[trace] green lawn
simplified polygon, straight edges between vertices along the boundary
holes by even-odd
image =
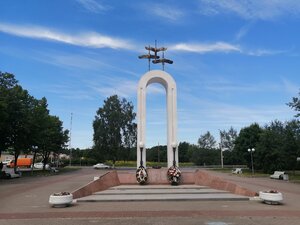
[[[272,174],[267,174],[260,171],[255,171],[254,175],[252,175],[252,171],[250,169],[246,168],[241,170],[244,172],[241,174],[235,174],[233,175],[244,177],[268,177]],[[297,183],[300,183],[300,171],[285,171],[289,176],[289,181]],[[229,168],[212,168],[211,170],[217,171],[218,172],[231,173],[232,170]]]

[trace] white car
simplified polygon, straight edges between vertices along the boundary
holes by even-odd
[[[98,163],[92,166],[94,167],[92,168],[97,169],[107,169],[112,168],[110,166],[102,163]]]
[[[39,163],[34,163],[34,168],[39,169],[43,169],[43,163],[41,162],[37,162]],[[50,165],[48,164],[46,164],[45,167],[46,170],[50,169]]]
[[[10,163],[12,161],[10,160],[5,160],[2,162],[4,166],[5,165],[6,165]]]

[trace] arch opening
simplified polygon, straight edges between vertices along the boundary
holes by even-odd
[[[166,94],[166,90],[165,86],[160,83],[153,82],[153,83],[148,84],[147,88],[146,97],[146,138],[147,142],[146,149],[147,147],[146,154],[146,162],[154,162],[153,166],[160,166],[162,162],[164,165],[167,161],[167,109],[166,105],[167,101]]]

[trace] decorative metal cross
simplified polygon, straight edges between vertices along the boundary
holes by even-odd
[[[164,52],[168,49],[164,47],[157,48],[156,45],[156,40],[155,42],[155,47],[151,47],[149,44],[149,46],[145,46],[145,49],[148,50],[148,54],[139,56],[140,59],[148,59],[148,68],[150,72],[150,63],[151,59],[153,59],[152,62],[153,63],[155,64],[162,63],[162,68],[164,71],[164,67],[165,63],[172,64],[173,64],[173,61],[169,59],[164,58]],[[161,57],[156,54],[159,52],[161,52],[162,50],[162,58],[159,58]],[[152,52],[150,51],[154,52],[154,55],[150,53]]]

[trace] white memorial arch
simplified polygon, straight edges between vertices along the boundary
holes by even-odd
[[[142,158],[142,166],[146,167],[146,96],[147,86],[153,83],[158,83],[164,86],[166,91],[167,105],[167,152],[168,168],[173,167],[174,155],[175,150],[175,160],[177,168],[178,166],[178,156],[177,133],[177,93],[176,84],[172,76],[165,72],[160,70],[152,70],[143,75],[140,80],[138,85],[137,112],[137,167],[139,167]]]

